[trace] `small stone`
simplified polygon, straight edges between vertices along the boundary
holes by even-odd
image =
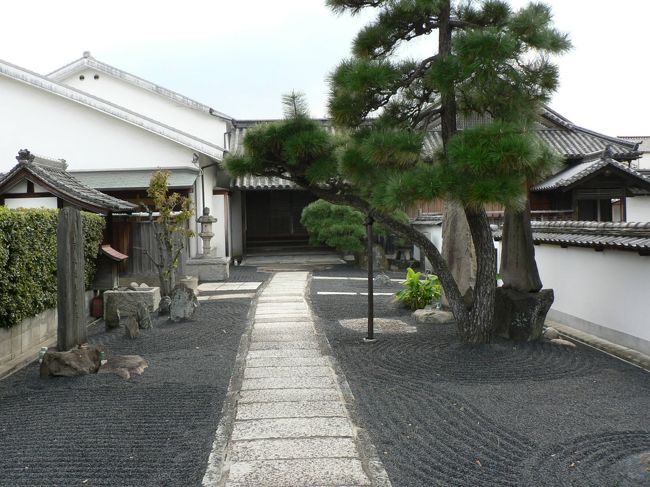
[[[430,309],[420,309],[413,312],[413,316],[418,323],[437,324],[444,324],[452,322],[454,319],[452,312],[445,311],[438,309]]]
[[[120,313],[119,309],[115,300],[105,300],[104,315],[105,326],[106,330],[109,330],[117,328],[120,326]]]
[[[198,307],[198,300],[192,289],[182,284],[178,284],[174,289],[171,294],[170,315],[170,319],[175,322],[183,320],[191,320],[195,312]]]
[[[377,275],[376,275],[373,280],[375,285],[380,286],[386,286],[392,284],[391,278],[387,275],[385,273],[381,273]]]
[[[124,356],[113,356],[108,359],[107,363],[103,365],[99,368],[98,373],[113,373],[125,379],[129,379],[133,373],[139,375],[143,373],[144,369],[148,367],[148,364],[145,359],[138,355],[126,355]]]
[[[163,296],[160,301],[158,309],[158,314],[161,315],[168,315],[170,311],[171,299],[169,296]]]
[[[139,286],[139,288],[148,288],[151,287],[147,285],[149,284],[147,284],[143,282],[143,284],[142,282]]]
[[[40,376],[44,378],[56,376],[70,377],[89,374],[96,373],[100,366],[100,350],[96,347],[87,347],[85,348],[77,348],[66,352],[48,351],[44,354],[40,369]]]
[[[543,333],[544,338],[548,340],[558,339],[560,338],[560,334],[559,333],[555,328],[551,327],[546,327]]]
[[[138,337],[140,332],[139,331],[138,323],[135,317],[130,317],[127,322],[125,329],[125,336],[128,338],[133,339]]]
[[[139,286],[137,282],[131,282],[129,285],[129,289],[133,290],[137,290]]]
[[[559,346],[561,346],[569,348],[576,348],[576,345],[572,342],[559,338],[555,338],[557,339],[551,339],[549,343]]]
[[[149,329],[153,328],[153,324],[151,316],[149,310],[148,306],[143,302],[138,302],[136,309],[136,318],[137,324],[140,329]]]

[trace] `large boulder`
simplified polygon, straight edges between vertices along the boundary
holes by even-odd
[[[176,322],[184,320],[191,320],[198,306],[198,300],[192,289],[189,288],[182,284],[176,285],[171,294],[170,313],[170,320]]]
[[[506,289],[501,287],[496,289],[495,306],[495,320],[497,335],[517,341],[535,341],[541,339],[543,335],[543,328],[546,316],[554,300],[554,294],[552,289],[544,289],[538,292],[524,292],[513,289]]]
[[[70,377],[96,373],[100,366],[100,349],[97,347],[83,347],[73,349],[69,351],[61,352],[48,350],[44,355],[40,367],[40,377],[45,378],[56,376]]]

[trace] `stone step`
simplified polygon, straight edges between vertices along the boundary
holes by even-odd
[[[366,486],[371,485],[369,480],[365,473],[359,460],[350,458],[316,458],[314,459],[295,459],[285,460],[236,462],[231,465],[229,479],[225,487],[277,487],[290,486],[294,487],[329,486]]]
[[[300,389],[305,388],[309,389],[324,388],[331,388],[335,386],[335,380],[330,376],[320,376],[316,377],[269,377],[244,379],[241,386],[242,390],[265,389]]]
[[[239,397],[239,404],[266,402],[282,402],[305,401],[341,401],[341,395],[337,388],[333,388],[291,389],[241,390]]]
[[[251,403],[239,404],[236,419],[241,420],[289,418],[326,417],[346,417],[346,411],[344,405],[335,401],[299,401],[295,402],[280,401],[269,403]]]
[[[356,456],[356,448],[353,440],[348,437],[329,437],[325,438],[301,438],[257,440],[245,440],[233,442],[230,458],[235,462],[241,461],[304,458],[339,458]]]
[[[232,441],[243,440],[281,438],[331,437],[354,437],[354,431],[348,419],[339,417],[292,418],[258,419],[243,421],[235,421],[232,434]]]
[[[277,366],[271,367],[246,367],[244,374],[244,378],[263,378],[270,377],[274,378],[307,377],[331,377],[333,374],[331,367],[327,366],[291,366],[287,367]]]

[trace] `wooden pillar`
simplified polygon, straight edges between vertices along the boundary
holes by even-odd
[[[66,351],[87,341],[87,333],[84,318],[84,261],[83,240],[81,216],[79,209],[70,207],[60,209],[57,230],[57,304],[58,314],[57,345],[58,351]]]

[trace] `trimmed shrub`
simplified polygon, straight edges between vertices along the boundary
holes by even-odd
[[[58,217],[58,210],[48,209],[9,209],[0,206],[0,327],[8,328],[14,326],[23,320],[55,306],[57,298],[56,261],[56,233]],[[105,223],[101,216],[82,211],[82,221],[84,237],[85,267],[85,280],[86,288],[90,288],[95,272],[95,263]]]

